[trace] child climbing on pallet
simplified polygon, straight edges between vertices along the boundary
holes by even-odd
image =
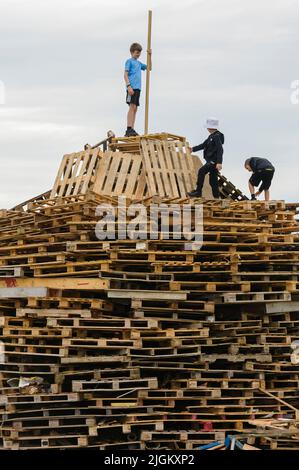
[[[127,60],[125,64],[125,68],[124,77],[127,89],[126,102],[129,106],[129,110],[127,116],[127,128],[125,136],[129,137],[138,135],[134,128],[137,110],[139,105],[141,89],[141,71],[146,70],[147,66],[138,60],[141,54],[142,49],[141,45],[137,43],[133,43],[130,48],[131,58]]]
[[[275,170],[275,169],[271,162],[265,158],[254,157],[250,158],[247,158],[244,165],[247,170],[253,173],[248,182],[249,188],[251,195],[251,200],[256,200],[257,196],[258,196],[264,191],[266,201],[270,200],[270,194],[269,189],[271,185]],[[256,193],[254,188],[261,184],[257,192]]]
[[[205,128],[206,127],[210,135],[202,144],[191,148],[191,152],[196,152],[203,149],[203,156],[206,161],[206,163],[198,170],[197,185],[196,189],[188,193],[189,197],[202,197],[202,190],[206,174],[209,174],[209,180],[214,198],[219,199],[220,195],[219,190],[218,177],[218,173],[222,168],[224,135],[219,130],[219,120],[214,118],[210,118],[206,120]]]

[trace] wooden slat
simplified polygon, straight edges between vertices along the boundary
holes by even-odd
[[[149,160],[145,167],[146,174],[149,176],[151,171],[154,182],[155,180],[156,193],[160,195],[165,194],[165,191],[163,183],[163,178],[160,165],[160,158],[158,158],[162,156],[156,154],[156,147],[154,143],[155,142],[150,141],[148,142],[149,152]]]
[[[125,192],[126,195],[132,198],[135,192],[136,181],[138,181],[139,176],[143,170],[142,169],[142,159],[138,157],[136,156],[131,157],[132,164],[131,169],[131,171],[127,178],[127,184]]]
[[[143,162],[144,164],[146,177],[149,191],[150,194],[153,195],[157,194],[157,190],[155,180],[153,175],[153,171],[151,167],[150,150],[146,140],[142,140],[141,142],[142,154]]]
[[[62,177],[65,167],[66,163],[67,165],[69,155],[65,155],[63,158],[57,174],[52,191],[50,195],[50,198],[52,198],[56,196],[58,191],[58,189],[61,183]]]
[[[104,156],[101,161],[101,164],[98,170],[95,180],[93,189],[97,194],[101,194],[103,191],[103,186],[105,183],[109,173],[108,171],[111,165],[112,159],[112,152],[107,152]]]
[[[118,194],[123,194],[125,188],[125,184],[127,179],[127,174],[130,166],[131,160],[132,159],[127,158],[123,158],[122,166],[122,170],[121,174],[119,174],[115,187],[115,193]]]
[[[173,164],[170,152],[170,149],[166,142],[163,142],[162,145],[164,153],[165,160],[167,168],[171,168]],[[177,184],[174,172],[171,172],[167,174],[169,182],[171,188],[174,188],[176,185]]]
[[[187,158],[185,158],[181,159],[182,165],[184,169],[183,177],[185,178],[185,184],[187,188],[193,188],[195,185],[196,179],[195,170],[193,165],[193,161],[189,148],[189,144],[184,144],[185,146],[184,150],[182,142],[178,142],[177,144],[177,148],[179,149],[181,153],[186,153]]]
[[[67,190],[65,196],[68,196],[72,194],[73,190],[73,185],[75,182],[78,169],[82,159],[78,157],[73,168],[73,175],[71,181],[69,181],[68,189]],[[77,178],[77,184],[75,187],[74,193],[79,190],[79,182],[80,182]]]
[[[170,146],[170,150],[172,157],[173,163],[173,167],[175,171],[177,182],[177,192],[173,194],[174,196],[178,197],[182,197],[186,196],[187,191],[186,190],[184,178],[184,173],[186,172],[186,168],[184,164],[184,158],[180,158],[176,149],[178,147],[172,144]]]

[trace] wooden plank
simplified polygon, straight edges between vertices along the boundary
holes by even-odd
[[[0,285],[3,293],[5,288],[7,293],[11,289],[17,288],[22,289],[29,289],[40,288],[45,287],[53,289],[60,289],[93,290],[102,290],[108,288],[108,281],[103,279],[91,278],[82,278],[78,277],[74,278],[67,278],[63,277],[55,278],[54,277],[48,278],[30,278],[17,278],[11,279],[10,277],[8,281],[4,279],[0,279]],[[11,285],[11,287],[7,286]]]
[[[166,168],[172,168],[173,166],[173,162],[171,158],[170,148],[168,144],[167,146],[167,142],[163,141],[162,144],[163,151],[165,158],[165,164]],[[171,188],[175,188],[177,184],[177,183],[174,172],[170,171],[167,176],[168,176],[169,182]],[[169,191],[169,193],[172,193],[172,191]]]
[[[52,191],[50,195],[50,199],[53,199],[57,194],[59,187],[61,183],[63,174],[65,170],[65,167],[67,163],[70,156],[68,155],[64,155],[56,177]]]
[[[0,266],[0,278],[15,277],[20,277],[24,276],[24,271],[22,267],[4,266]]]
[[[118,174],[117,175],[117,170],[120,163],[120,155],[112,155],[111,157],[111,161],[110,165],[109,170],[106,175],[106,178],[105,187],[103,190],[102,194],[107,194],[112,195],[113,193],[112,187],[113,189],[113,187]]]
[[[172,188],[173,186],[170,181],[170,174],[168,170],[169,166],[166,164],[170,161],[166,158],[165,152],[164,145],[163,147],[163,142],[159,142],[157,141],[156,145],[156,149],[160,157],[159,161],[161,170],[161,177],[162,175],[164,189],[166,194],[171,194],[172,192]]]
[[[91,159],[86,177],[87,183],[90,179],[93,185],[95,177],[98,167],[101,163],[102,153],[101,155],[97,149],[93,149],[93,154]],[[86,185],[86,188],[84,185],[83,189],[83,193],[85,194],[89,188],[89,185]]]
[[[74,192],[75,194],[78,192],[80,183],[81,182],[77,176],[78,169],[82,161],[84,161],[84,157],[81,152],[77,157],[75,161],[75,164],[72,170],[72,177],[68,183],[68,186],[65,196],[69,196],[70,195]],[[77,184],[74,188],[73,186],[76,181],[77,183]]]
[[[48,291],[47,287],[34,287],[30,288],[22,287],[15,287],[7,288],[1,287],[0,290],[0,298],[17,298],[38,297],[47,297],[48,295]]]
[[[171,157],[173,164],[173,170],[175,174],[177,182],[176,188],[176,192],[173,192],[173,197],[184,197],[186,196],[185,187],[184,176],[184,172],[186,169],[184,167],[183,158],[181,159],[181,155],[179,155],[177,151],[177,147],[176,143],[171,143],[169,144]]]
[[[131,158],[127,158],[127,156],[123,155],[121,155],[121,170],[119,173],[117,181],[115,186],[114,193],[117,195],[121,195],[125,193],[125,184],[127,181],[128,175],[128,171],[131,164]]]
[[[195,187],[196,183],[196,176],[192,158],[188,142],[183,143],[181,142],[177,142],[176,145],[182,155],[186,154],[186,158],[182,158],[182,163],[185,168],[184,174],[185,182],[185,190],[189,191],[190,190]]]
[[[130,156],[130,160],[131,170],[127,177],[127,183],[126,188],[124,194],[128,197],[134,198],[135,192],[136,183],[138,183],[139,178],[143,171],[142,165],[142,161],[141,157],[134,156]]]
[[[187,297],[187,292],[163,291],[154,292],[156,291],[139,290],[133,291],[135,290],[127,290],[129,291],[124,290],[111,289],[107,291],[108,298],[116,298],[139,299],[147,299],[170,300],[185,300]]]
[[[142,156],[145,174],[146,176],[147,184],[149,192],[150,195],[154,195],[157,194],[156,182],[155,181],[152,169],[152,164],[150,156],[150,149],[145,140],[141,140]]]
[[[278,304],[277,302],[273,302],[269,301],[271,302],[267,302],[266,307],[265,305],[266,313],[275,313],[294,312],[299,312],[299,301],[291,301],[281,302]]]
[[[65,167],[63,171],[63,178],[59,185],[58,192],[57,196],[65,196],[65,191],[66,191],[69,179],[71,177],[72,169],[74,161],[76,158],[76,154],[71,154],[68,159]],[[81,158],[81,153],[80,151],[80,157],[78,158]]]
[[[156,142],[149,140],[147,144],[149,149],[149,157],[148,164],[150,165],[149,170],[145,164],[145,170],[147,175],[151,173],[155,183],[156,190],[156,194],[161,195],[167,195],[164,185],[164,180],[161,168],[161,161],[163,157],[160,153],[159,155],[156,148]]]

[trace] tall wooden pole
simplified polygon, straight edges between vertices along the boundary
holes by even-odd
[[[147,51],[147,61],[146,82],[146,87],[145,108],[145,118],[144,135],[148,134],[148,130],[149,110],[149,102],[150,80],[150,73],[152,68],[151,59],[151,41],[152,19],[152,12],[150,9],[148,12],[148,30]]]

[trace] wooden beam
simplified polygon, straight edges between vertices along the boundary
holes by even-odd
[[[163,291],[138,290],[129,290],[119,289],[121,290],[115,289],[110,289],[107,294],[109,298],[118,298],[137,299],[160,300],[186,300],[187,296],[187,292]]]
[[[150,73],[152,68],[151,59],[151,41],[152,19],[152,12],[153,11],[149,10],[148,15],[148,30],[147,51],[147,60],[146,81],[146,88],[145,109],[145,123],[144,134],[146,135],[148,134],[149,106],[149,102],[150,80]]]
[[[15,287],[11,287],[9,288],[0,288],[0,298],[17,298],[38,297],[47,297],[48,295],[48,289],[45,287],[29,288]]]
[[[48,277],[40,278],[8,278],[0,278],[0,286],[1,292],[9,292],[17,288],[21,289],[42,288],[60,289],[81,290],[106,290],[108,287],[108,281],[96,278],[65,278],[61,277],[57,278],[46,278]],[[6,297],[3,294],[2,297]]]
[[[285,313],[295,311],[299,311],[299,302],[297,301],[288,301],[284,302],[280,302],[278,305],[277,302],[267,302],[266,307],[266,313]]]

